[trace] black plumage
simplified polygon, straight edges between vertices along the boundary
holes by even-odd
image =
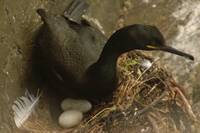
[[[175,49],[165,45],[165,40],[163,36],[159,30],[154,26],[138,24],[131,25],[118,30],[108,39],[97,29],[82,21],[81,22],[69,19],[61,15],[55,15],[47,13],[42,8],[37,11],[41,17],[44,23],[43,31],[40,34],[39,44],[42,52],[40,53],[44,56],[45,60],[43,63],[46,64],[47,73],[51,74],[50,78],[51,77],[57,77],[50,81],[53,82],[57,82],[59,85],[58,89],[61,88],[63,94],[74,94],[80,97],[86,98],[90,100],[98,100],[108,96],[111,96],[116,87],[118,80],[116,66],[117,60],[120,55],[126,52],[133,50],[160,50],[170,52],[182,56],[186,57],[192,60],[195,59],[191,55],[181,52]]]

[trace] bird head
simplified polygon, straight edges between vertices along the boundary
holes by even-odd
[[[158,28],[154,26],[138,24],[133,24],[135,25],[128,26],[121,29],[115,32],[113,37],[115,41],[116,39],[119,45],[123,45],[123,52],[135,49],[138,50],[158,50],[167,52],[175,54],[181,56],[185,57],[191,60],[194,60],[194,57],[191,55],[178,50],[172,47],[166,45],[166,42],[162,34],[158,29]],[[117,47],[119,47],[118,45]]]

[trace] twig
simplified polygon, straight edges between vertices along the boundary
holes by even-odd
[[[136,115],[134,115],[134,118],[138,117],[139,115],[143,114],[151,109],[156,105],[167,95],[167,91],[164,91],[162,95],[151,103],[151,104],[148,105],[141,110],[140,109],[137,113],[136,111]]]
[[[188,114],[193,121],[197,121],[197,119],[194,113],[193,112],[192,108],[189,102],[182,91],[183,89],[184,91],[184,89],[175,83],[174,80],[170,80],[170,85],[171,83],[172,87],[169,87],[172,91],[178,93],[183,102],[183,103],[185,106],[185,108]]]
[[[151,123],[154,131],[156,133],[161,133],[159,131],[159,127],[157,123],[154,118],[149,115],[147,115],[147,117]]]
[[[104,109],[100,111],[96,114],[89,120],[84,124],[87,125],[92,121],[102,114],[107,111],[111,111],[116,110],[116,106],[111,106],[113,107],[105,108]]]

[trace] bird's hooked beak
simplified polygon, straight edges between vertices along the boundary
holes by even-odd
[[[164,45],[166,46],[163,46],[157,49],[164,51],[175,54],[181,56],[182,56],[191,60],[194,60],[194,57],[191,55],[178,50],[172,47],[168,46]]]
[[[147,46],[147,47],[152,49],[153,50],[159,50],[171,53],[181,56],[182,56],[191,60],[194,60],[194,57],[191,55],[178,50],[172,47],[164,45],[165,46],[158,47],[150,45]]]

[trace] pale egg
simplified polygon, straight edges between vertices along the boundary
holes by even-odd
[[[82,112],[75,110],[70,110],[63,112],[59,117],[58,122],[61,127],[66,128],[71,128],[77,125],[82,121],[83,117],[83,116]]]
[[[90,109],[91,111],[92,105],[89,101],[85,100],[83,100],[79,99],[79,100],[67,98],[68,99],[63,100],[61,104],[61,109],[64,111],[69,110],[73,109],[71,110],[76,110],[80,111],[84,113],[88,112]]]

